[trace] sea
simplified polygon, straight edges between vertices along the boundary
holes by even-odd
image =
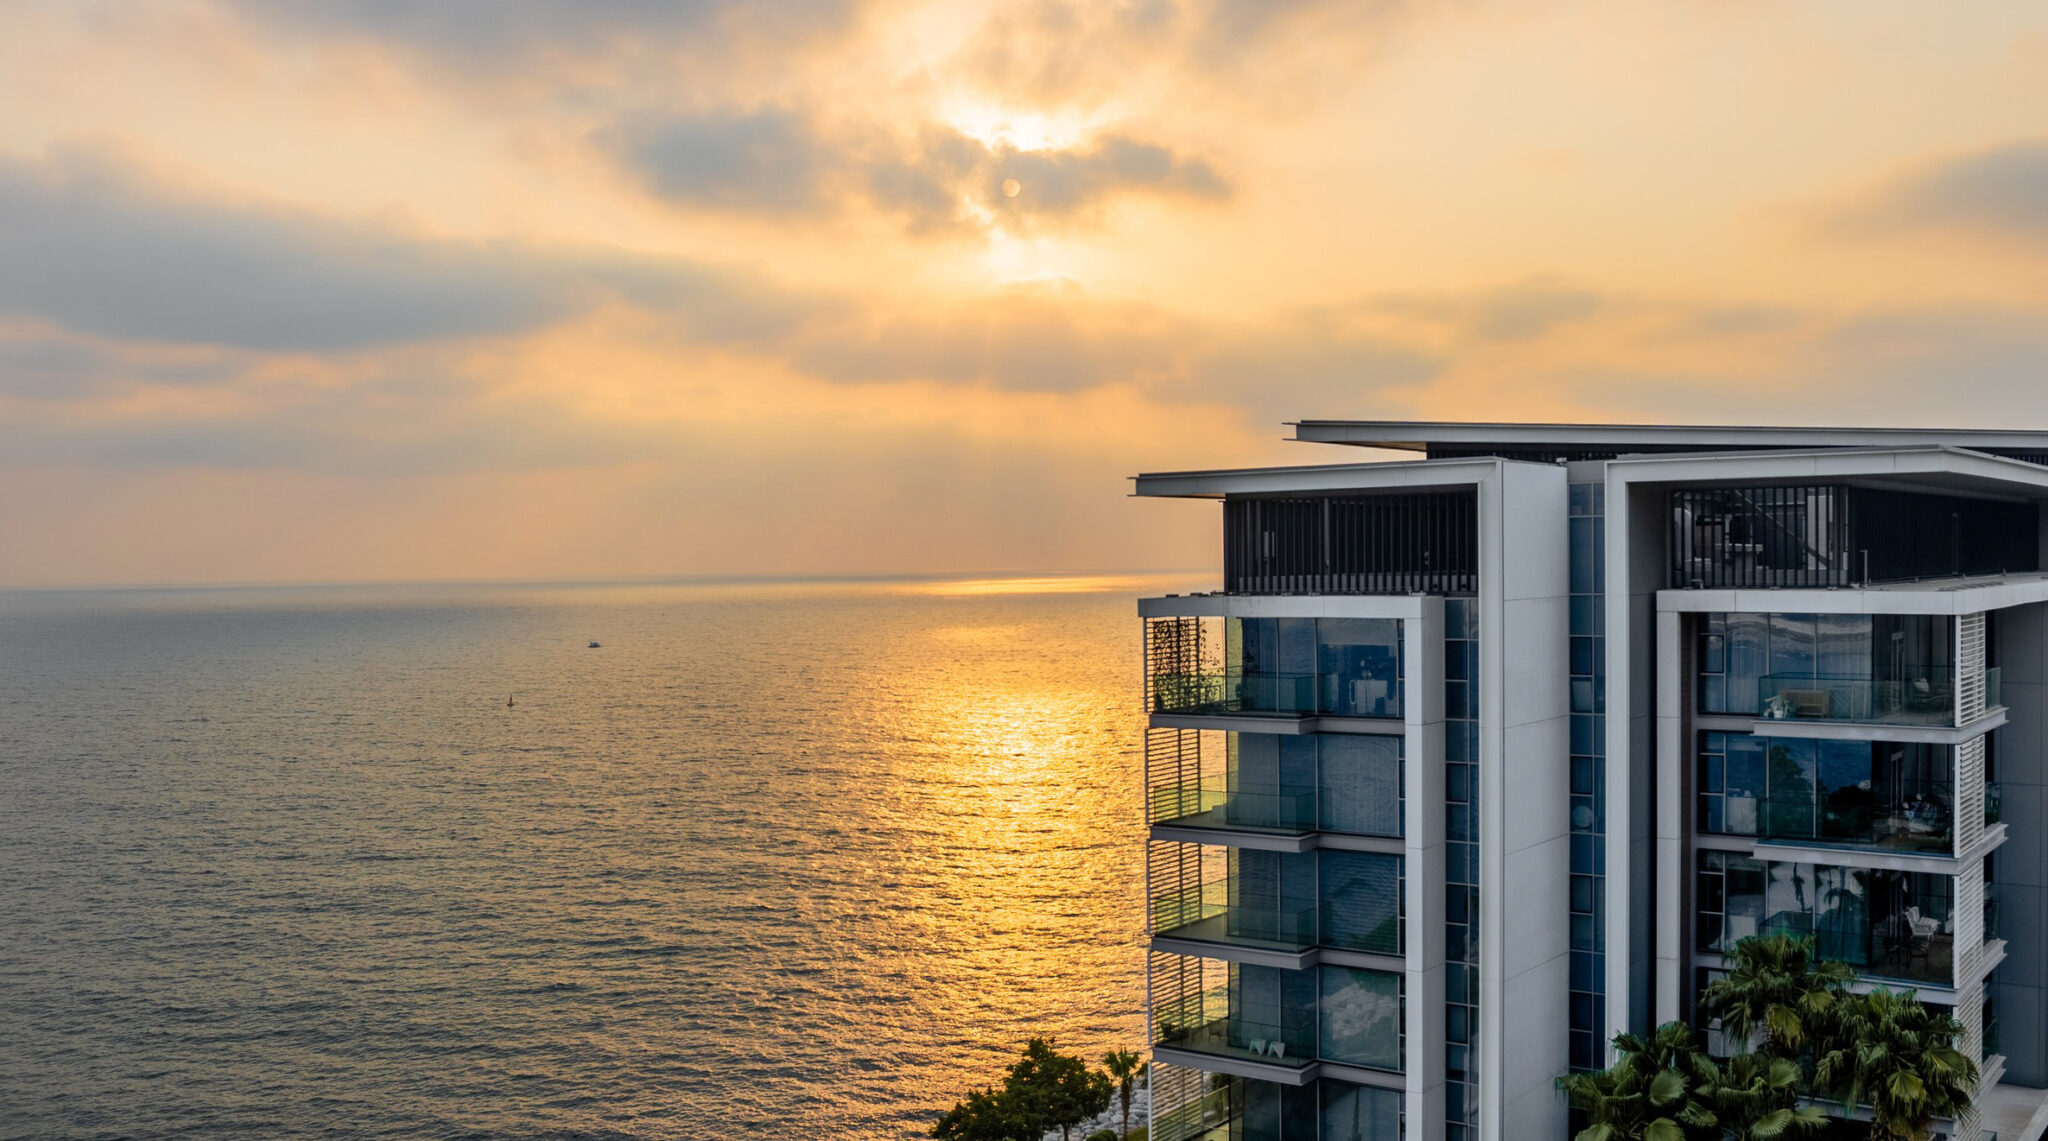
[[[1144,1046],[1143,853],[1138,595],[1201,587],[1193,578],[1057,577],[869,581],[289,587],[0,592],[0,1138],[914,1138],[971,1088],[992,1083],[1033,1035],[1089,1057]]]

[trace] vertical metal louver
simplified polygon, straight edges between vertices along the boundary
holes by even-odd
[[[1151,1107],[1149,1136],[1157,1141],[1188,1141],[1203,1134],[1212,1124],[1208,1110],[1210,1075],[1205,1071],[1153,1061],[1149,1073]]]
[[[1673,586],[1715,588],[1844,586],[1861,579],[1851,539],[1853,531],[1848,488],[1843,485],[1801,485],[1768,487],[1691,489],[1672,492],[1670,549]]]
[[[1146,730],[1145,746],[1147,824],[1177,819],[1201,812],[1205,806],[1202,801],[1206,788],[1221,787],[1220,774],[1205,774],[1205,757],[1217,753],[1215,749],[1204,750],[1203,736],[1199,731],[1153,727]]]
[[[1168,841],[1149,841],[1147,847],[1148,931],[1155,933],[1195,922],[1203,917],[1204,852],[1201,845]]]
[[[1957,853],[1967,852],[1981,839],[1985,826],[1986,794],[1986,747],[1984,738],[1979,736],[1956,747],[1954,784],[1955,794],[1955,843]]]
[[[1986,708],[1986,637],[1985,614],[1980,612],[1961,616],[1956,624],[1957,724],[1965,724],[1983,715]]]
[[[1473,492],[1331,495],[1277,498],[1230,497],[1225,500],[1225,590],[1237,593],[1464,593],[1477,588],[1477,498]]]
[[[1984,922],[1984,880],[1981,860],[1966,860],[1954,879],[1953,926],[1953,985],[1959,990],[1978,983],[1983,966]]]

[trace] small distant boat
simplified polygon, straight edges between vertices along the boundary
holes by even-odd
[[[588,648],[601,648],[601,643],[597,641],[590,641],[588,644]]]

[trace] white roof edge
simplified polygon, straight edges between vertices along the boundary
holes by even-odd
[[[1463,457],[1446,459],[1144,473],[1134,476],[1134,496],[1213,498],[1229,493],[1244,493],[1378,488],[1415,490],[1475,485],[1507,466],[1561,470],[1558,465],[1484,457]]]
[[[1291,423],[1296,441],[1344,444],[1414,450],[1433,444],[1517,444],[1525,446],[1611,446],[1624,451],[1628,445],[1735,447],[1747,445],[1773,447],[1808,445],[1817,447],[1892,446],[1945,442],[1969,446],[2048,450],[2048,430],[2018,430],[1983,428],[1932,428],[1534,423],[1303,419]]]
[[[1923,444],[1907,447],[1824,448],[1732,453],[1681,453],[1625,456],[1604,462],[1623,480],[1658,482],[1658,469],[1691,468],[1695,470],[1669,475],[1671,481],[1698,479],[1710,468],[1713,477],[1751,478],[1870,477],[1954,474],[2030,489],[2048,489],[2048,467],[1947,444]],[[1883,462],[1907,457],[1926,462],[1909,467]]]

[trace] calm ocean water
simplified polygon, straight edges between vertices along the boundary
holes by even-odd
[[[1033,1033],[1088,1052],[1142,1044],[1139,655],[1132,595],[1193,584],[1124,580],[988,587],[965,583],[722,586],[329,588],[0,594],[0,1137],[913,1137],[969,1086],[989,1081]]]

